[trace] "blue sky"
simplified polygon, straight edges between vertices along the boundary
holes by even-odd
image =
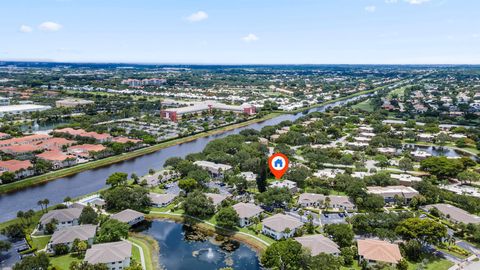
[[[0,60],[37,60],[97,62],[199,63],[248,64],[363,64],[480,64],[480,1],[476,0],[129,0],[11,0],[2,2],[0,9]]]

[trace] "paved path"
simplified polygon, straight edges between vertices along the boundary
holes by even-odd
[[[141,264],[143,269],[146,270],[146,268],[145,257],[143,248],[139,245],[129,240],[126,240],[129,242],[140,250]]]
[[[217,228],[223,229],[224,230],[233,232],[250,237],[262,243],[267,246],[270,246],[270,244],[264,240],[260,238],[250,234],[243,232],[237,231],[233,231],[229,229],[222,227],[195,217],[189,215],[173,213],[169,212],[152,211],[149,213],[158,214],[163,214],[175,216],[188,216],[188,217],[199,221],[214,227]]]

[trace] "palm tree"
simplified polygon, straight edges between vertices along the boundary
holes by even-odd
[[[41,207],[42,214],[44,212],[43,205],[44,204],[43,200],[39,200],[37,203],[37,205]]]
[[[45,211],[47,211],[48,205],[50,203],[49,199],[45,198],[43,201],[43,203],[45,206]]]

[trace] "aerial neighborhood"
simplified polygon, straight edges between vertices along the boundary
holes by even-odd
[[[224,82],[217,73],[200,70],[198,85],[188,85],[183,76],[198,76],[185,70],[155,69],[153,78],[142,71],[108,70],[104,84],[83,85],[67,73],[52,84],[38,84],[30,91],[14,85],[0,87],[9,97],[4,106],[24,100],[25,92],[33,101],[53,107],[46,110],[7,115],[3,121],[13,124],[0,126],[0,191],[4,193],[33,189],[60,183],[68,186],[35,197],[9,204],[0,232],[15,245],[8,245],[12,269],[27,269],[28,264],[43,264],[54,269],[156,269],[158,265],[173,266],[178,255],[200,262],[216,262],[224,268],[248,265],[247,261],[266,269],[441,269],[460,269],[478,261],[480,238],[479,145],[478,111],[474,109],[479,85],[472,85],[475,75],[460,82],[446,81],[438,74],[425,71],[422,76],[401,70],[392,78],[386,70],[356,70],[319,73],[315,69],[304,75],[294,70],[283,71],[267,70],[273,74],[247,72],[243,75],[259,81],[254,87],[236,79]],[[282,177],[273,174],[268,163],[269,157],[277,153],[286,155],[288,163],[278,159],[272,167],[286,167]],[[211,84],[211,80],[233,86],[227,89]],[[40,97],[41,92],[52,97],[51,103]],[[248,254],[244,263],[236,252]],[[57,115],[68,113],[68,117],[57,119]],[[365,76],[366,80],[356,80],[355,76]],[[176,251],[174,245],[186,245]]]

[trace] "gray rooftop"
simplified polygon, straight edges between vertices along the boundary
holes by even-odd
[[[295,238],[296,241],[300,243],[304,247],[310,250],[312,256],[315,256],[321,253],[332,254],[338,253],[340,252],[339,247],[336,243],[331,240],[323,235],[318,234],[316,235],[311,235],[299,237]]]
[[[102,263],[106,264],[111,262],[115,262],[122,261],[126,259],[131,257],[132,251],[132,244],[126,241],[121,241],[117,242],[108,243],[100,244],[96,244],[86,251],[85,257],[84,261],[86,261],[91,264],[95,264]]]
[[[62,229],[55,231],[50,241],[53,245],[60,244],[72,243],[76,239],[84,241],[94,237],[96,233],[97,225],[80,225],[78,226],[66,227]]]
[[[128,209],[127,209],[118,213],[111,215],[111,218],[123,222],[128,223],[140,217],[142,217],[145,215],[142,213],[134,210]]]
[[[70,208],[66,209],[52,210],[45,214],[41,217],[40,222],[43,226],[44,225],[48,223],[53,219],[57,220],[59,222],[63,222],[72,221],[79,218],[81,214],[82,210],[83,209],[77,208]]]
[[[471,223],[475,224],[480,223],[480,217],[469,213],[464,210],[448,204],[431,204],[433,205],[428,205],[424,207],[426,210],[430,210],[432,208],[437,208],[440,212],[446,216],[448,215],[450,219],[456,222],[461,222],[466,224]]]

